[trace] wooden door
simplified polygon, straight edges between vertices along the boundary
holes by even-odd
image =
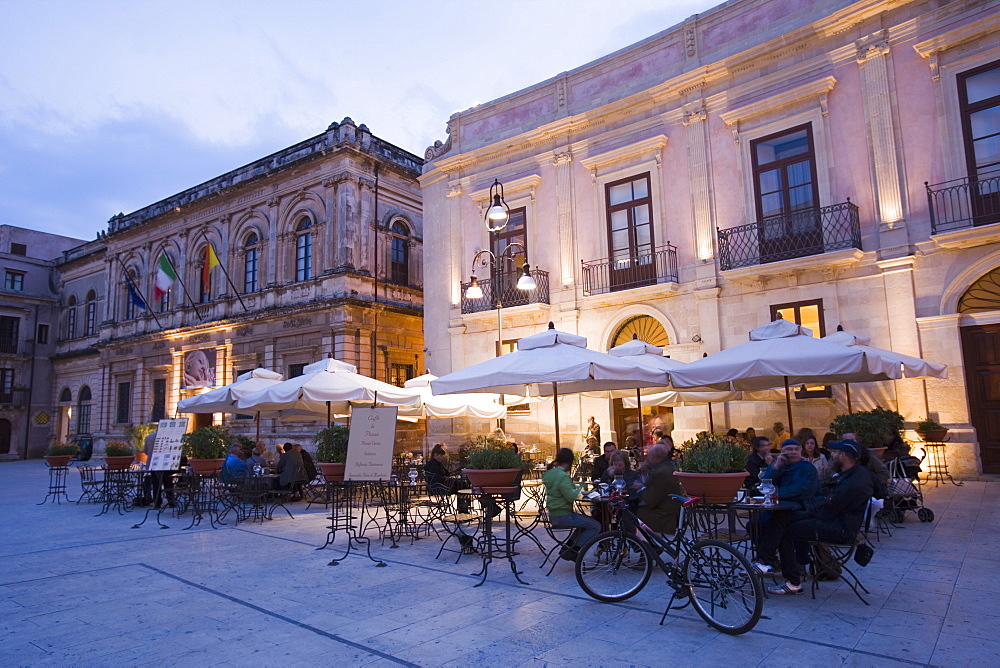
[[[963,327],[961,331],[967,390],[972,424],[976,431],[980,447],[980,460],[984,474],[1000,474],[1000,324]]]

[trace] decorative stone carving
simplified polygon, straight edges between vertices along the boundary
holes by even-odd
[[[682,122],[685,127],[693,123],[707,120],[707,109],[703,106],[685,110]]]
[[[568,151],[562,151],[555,154],[553,158],[552,164],[556,166],[572,161],[572,154]]]
[[[292,329],[310,326],[312,323],[312,319],[304,316],[298,316],[282,321],[282,329]]]
[[[452,147],[451,125],[449,124],[446,130],[448,134],[447,140],[443,143],[439,140],[435,140],[432,146],[428,147],[425,151],[425,161],[430,161],[450,151]]]
[[[202,343],[209,341],[211,337],[208,333],[200,333],[192,335],[189,339],[189,343],[194,344]]]
[[[235,331],[236,334],[241,337],[245,337],[253,335],[254,330],[251,325],[245,325],[238,327]]]

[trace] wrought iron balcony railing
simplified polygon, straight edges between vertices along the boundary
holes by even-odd
[[[0,354],[18,354],[19,343],[17,339],[12,339],[2,338],[0,341]]]
[[[678,271],[676,247],[669,243],[651,253],[609,258],[581,263],[584,295],[594,295],[663,283],[678,282]]]
[[[929,207],[932,234],[936,234],[1000,222],[1000,172],[994,172],[989,177],[976,179],[963,178],[932,185],[925,182]]]
[[[774,216],[749,224],[718,231],[720,265],[723,271],[852,248],[861,249],[861,237],[858,207],[849,200],[845,203],[799,211],[788,215]]]
[[[520,271],[504,272],[499,275],[499,290],[495,285],[495,278],[481,279],[478,283],[483,292],[483,297],[478,299],[470,299],[465,296],[469,283],[461,283],[462,304],[462,314],[477,313],[503,307],[508,307],[540,303],[549,304],[549,291],[548,272],[536,269],[529,271],[536,284],[535,290],[521,290],[516,287],[518,279],[521,275]]]

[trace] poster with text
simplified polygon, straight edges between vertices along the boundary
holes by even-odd
[[[351,414],[347,457],[345,471],[345,480],[389,480],[392,470],[392,460],[394,447],[397,412],[397,407],[377,407],[373,408],[353,408]]]
[[[182,375],[182,389],[190,389],[212,387],[216,386],[216,350],[212,348],[187,351],[184,355]]]
[[[148,467],[149,471],[167,471],[179,469],[182,452],[182,437],[187,431],[189,417],[159,421],[151,454],[149,458]]]

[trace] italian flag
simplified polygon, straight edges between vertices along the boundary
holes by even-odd
[[[159,299],[168,292],[177,277],[173,267],[171,263],[165,254],[161,254],[158,265],[158,269],[155,282],[154,298]]]

